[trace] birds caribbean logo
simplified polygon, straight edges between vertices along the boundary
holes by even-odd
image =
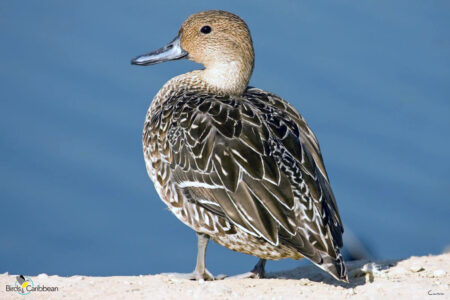
[[[26,295],[32,292],[26,289],[28,286],[34,286],[33,282],[29,277],[25,278],[26,277],[22,275],[18,275],[17,277],[16,275],[16,281],[15,286],[19,286],[22,288],[22,292],[18,291],[19,294]]]

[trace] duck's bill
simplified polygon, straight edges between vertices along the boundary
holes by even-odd
[[[183,49],[180,44],[180,37],[178,36],[165,46],[152,52],[139,56],[135,58],[131,61],[131,64],[138,65],[150,65],[172,60],[176,60],[184,58],[188,55],[188,52]]]

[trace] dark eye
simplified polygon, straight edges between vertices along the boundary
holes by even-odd
[[[203,26],[200,31],[205,34],[209,34],[211,31],[211,27],[207,25],[205,26]]]

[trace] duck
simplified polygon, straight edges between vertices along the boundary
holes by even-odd
[[[160,198],[177,218],[197,233],[197,261],[193,273],[175,275],[192,280],[220,280],[209,272],[205,264],[206,249],[210,239],[229,249],[258,257],[258,262],[252,270],[232,277],[245,278],[264,278],[266,261],[289,258],[297,260],[306,258],[338,280],[348,282],[346,266],[340,251],[343,246],[342,236],[344,229],[322,156],[318,140],[300,113],[284,99],[271,92],[248,86],[254,66],[255,55],[250,31],[244,20],[229,11],[209,10],[192,14],[184,21],[175,38],[163,47],[132,59],[132,65],[144,66],[186,58],[205,67],[176,76],[163,85],[153,99],[146,115],[142,137],[144,157],[147,171]]]

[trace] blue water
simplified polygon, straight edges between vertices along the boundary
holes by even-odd
[[[234,1],[132,1],[32,1],[2,0],[0,7],[0,272],[32,274],[41,273],[107,275],[143,274],[173,271],[187,272],[193,269],[196,247],[195,234],[180,222],[163,206],[146,174],[141,147],[141,132],[146,111],[153,96],[168,79],[199,66],[189,61],[179,61],[143,68],[129,65],[130,58],[161,46],[173,38],[183,20],[191,13],[212,8],[230,10],[245,18],[251,29],[256,51],[256,64],[251,84],[276,93],[288,100],[302,113],[318,136],[345,226],[363,241],[375,257],[384,258],[441,253],[450,243],[450,183],[450,34],[450,4],[446,1]],[[208,251],[207,264],[212,273],[237,273],[249,270],[256,261],[253,257],[232,252],[212,243]],[[299,262],[287,260],[268,264],[269,271],[296,267]]]

